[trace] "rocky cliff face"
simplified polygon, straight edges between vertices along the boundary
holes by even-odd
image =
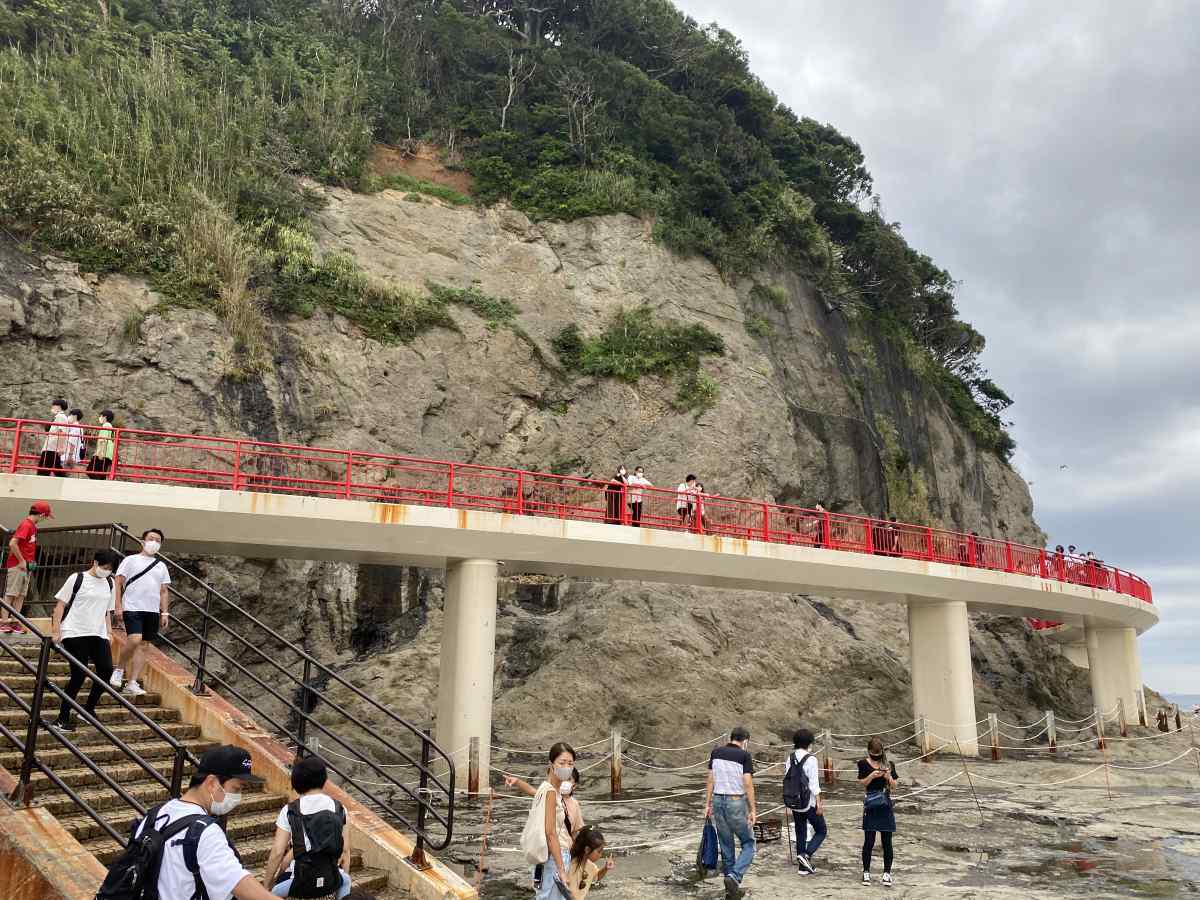
[[[111,406],[127,426],[182,432],[199,431],[583,474],[642,464],[653,482],[666,486],[695,471],[713,492],[875,514],[926,515],[934,523],[1032,542],[1041,541],[1026,484],[992,454],[979,452],[940,400],[880,338],[828,311],[799,276],[783,268],[730,284],[706,260],[677,258],[652,241],[647,223],[625,216],[536,225],[512,210],[448,208],[389,192],[367,196],[332,190],[318,226],[321,249],[349,251],[369,274],[420,289],[427,281],[480,290],[516,303],[518,328],[494,328],[464,309],[453,310],[460,330],[437,329],[401,346],[382,346],[324,310],[271,326],[272,366],[259,377],[224,376],[233,349],[221,323],[206,310],[170,308],[136,278],[89,276],[70,264],[0,243],[0,332],[4,414],[41,416],[58,393],[89,411]],[[903,611],[825,598],[774,596],[624,583],[610,584],[513,579],[506,589],[498,655],[496,727],[501,736],[599,735],[617,721],[640,740],[715,734],[735,718],[782,733],[801,716],[819,717],[843,730],[860,731],[909,719]],[[428,717],[436,680],[441,573],[277,561],[201,560],[196,565],[271,620],[418,720]],[[673,407],[674,385],[652,377],[634,384],[570,376],[558,365],[549,340],[568,324],[597,332],[615,309],[644,303],[665,318],[702,323],[723,337],[727,351],[703,364],[721,388],[715,406],[700,415]],[[979,619],[973,634],[982,709],[1082,708],[1086,679],[1028,637],[1020,621]],[[778,287],[772,304],[756,299],[755,284]]]

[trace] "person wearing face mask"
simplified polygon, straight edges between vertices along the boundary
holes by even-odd
[[[870,868],[876,832],[881,835],[884,863],[882,882],[886,887],[892,885],[893,844],[892,840],[896,825],[890,792],[895,789],[898,778],[894,764],[888,761],[881,738],[875,735],[867,744],[868,757],[858,760],[858,780],[865,788],[863,821],[864,841],[862,852],[863,875],[862,883],[868,886],[871,882]]]
[[[52,402],[50,412],[52,424],[47,427],[47,435],[38,461],[37,474],[43,476],[51,475],[65,477],[64,456],[67,446],[68,405],[66,400],[57,399]]]
[[[87,478],[94,480],[103,480],[107,478],[112,466],[114,449],[113,430],[112,424],[114,415],[112,411],[105,409],[98,415],[98,427],[96,431],[95,448],[87,467]]]
[[[145,663],[145,642],[154,640],[160,628],[166,628],[170,622],[168,609],[170,574],[166,563],[157,556],[162,546],[164,536],[162,530],[153,528],[142,533],[142,552],[126,557],[118,567],[116,581],[116,604],[124,609],[123,622],[127,637],[125,647],[110,682],[114,687],[121,687],[127,671],[129,676],[124,692],[132,696],[139,696],[145,693],[139,682]]]
[[[573,778],[576,753],[573,748],[564,742],[557,742],[550,749],[547,776],[537,790],[522,836],[522,848],[530,864],[543,860],[539,879],[535,869],[535,887],[537,900],[572,900],[572,893],[565,883],[570,864],[571,835],[562,786]]]
[[[111,613],[121,611],[115,600],[113,571],[120,558],[111,550],[103,549],[95,552],[92,566],[86,571],[70,575],[55,596],[57,601],[52,618],[52,636],[74,659],[70,666],[70,678],[65,690],[66,696],[75,701],[87,676],[85,667],[90,663],[95,667],[95,677],[83,708],[93,716],[102,691],[101,684],[110,678],[113,668],[109,639]],[[71,703],[64,696],[54,727],[61,732],[73,732]]]
[[[605,523],[610,524],[620,524],[622,520],[623,499],[627,480],[627,468],[623,465],[619,465],[613,477],[605,486],[606,508]]]
[[[252,761],[249,752],[227,744],[204,753],[184,795],[150,810],[135,831],[135,841],[149,826],[160,831],[186,818],[191,822],[177,837],[167,840],[163,846],[157,884],[158,900],[192,900],[196,897],[205,897],[209,900],[273,900],[272,896],[253,875],[243,867],[225,832],[215,818],[227,815],[240,803],[242,788],[249,784],[261,784],[263,779],[251,773]],[[188,866],[188,857],[193,857],[196,864],[195,873]]]
[[[584,827],[585,823],[577,792],[581,782],[581,776],[577,768],[573,768],[570,780],[562,782],[559,787],[559,792],[562,797],[566,814],[568,831],[573,838]],[[503,780],[506,786],[515,788],[522,793],[530,797],[536,797],[537,789],[524,780],[512,775],[506,775]]]

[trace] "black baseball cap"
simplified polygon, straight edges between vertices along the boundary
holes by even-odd
[[[212,774],[221,779],[237,778],[247,783],[258,784],[264,783],[264,778],[251,774],[252,760],[251,756],[245,749],[232,745],[224,745],[208,751],[201,756],[197,772],[205,775]]]

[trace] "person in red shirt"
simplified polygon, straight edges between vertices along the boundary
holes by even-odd
[[[4,594],[6,603],[19,613],[28,591],[31,578],[30,565],[36,559],[38,523],[46,519],[53,518],[51,506],[45,501],[37,501],[31,505],[28,516],[21,522],[12,534],[5,563],[6,575]],[[8,609],[0,609],[0,633],[24,633],[24,628],[15,620],[10,619]]]

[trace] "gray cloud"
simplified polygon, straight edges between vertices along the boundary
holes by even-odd
[[[743,39],[756,73],[797,113],[829,122],[861,143],[889,218],[901,221],[908,239],[960,279],[959,308],[990,340],[984,363],[1015,400],[1016,465],[1032,483],[1038,519],[1055,541],[1076,543],[1127,569],[1160,574],[1156,594],[1167,623],[1142,638],[1146,679],[1162,690],[1200,692],[1200,610],[1194,597],[1200,561],[1193,548],[1200,526],[1200,352],[1200,305],[1195,302],[1200,271],[1200,172],[1195,162],[1200,141],[1200,21],[1190,3],[1174,0],[1131,4],[1120,2],[845,3],[677,0],[679,7],[703,23],[716,20]]]

